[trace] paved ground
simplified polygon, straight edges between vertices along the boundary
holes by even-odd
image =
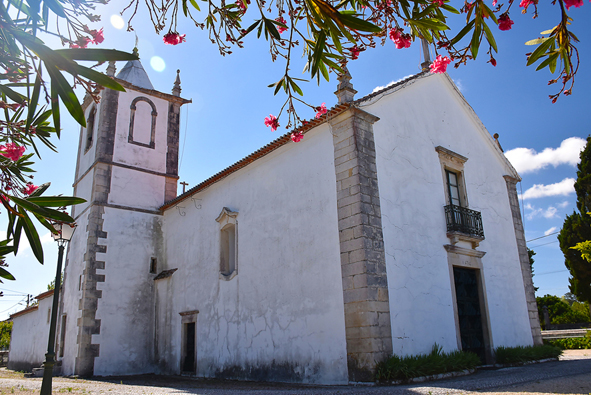
[[[591,350],[570,350],[562,357],[560,362],[550,362],[496,370],[480,371],[473,375],[452,379],[412,385],[383,387],[365,386],[298,386],[278,384],[233,382],[210,380],[193,380],[188,378],[155,376],[151,375],[91,380],[54,378],[54,394],[110,394],[117,395],[152,394],[157,395],[174,394],[223,395],[235,394],[240,395],[346,395],[419,394],[432,395],[465,394],[509,395],[514,394],[578,394],[591,395]],[[8,394],[12,393],[24,395],[37,394],[41,384],[41,378],[25,378],[20,374],[0,369],[0,394]]]

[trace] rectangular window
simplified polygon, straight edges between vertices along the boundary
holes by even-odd
[[[157,259],[156,257],[152,257],[150,263],[150,273],[151,273],[155,274],[157,271]]]
[[[65,342],[66,328],[67,316],[65,313],[62,317],[61,330],[60,336],[59,353],[59,357],[63,357],[64,355]]]
[[[460,196],[459,179],[458,174],[449,170],[446,170],[447,183],[450,202],[450,204],[458,206],[462,206]]]

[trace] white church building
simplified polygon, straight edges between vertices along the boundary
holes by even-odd
[[[179,108],[190,101],[182,98],[178,75],[171,95],[155,90],[139,61],[131,61],[115,77],[127,92],[103,90],[98,105],[88,98],[84,104],[88,127],[81,130],[73,194],[88,201],[72,209],[78,226],[68,249],[59,315],[56,353],[63,375],[124,375],[150,373],[238,379],[334,384],[372,380],[375,364],[393,354],[404,355],[429,352],[436,342],[446,351],[459,349],[475,352],[484,361],[493,361],[495,347],[541,344],[540,329],[516,188],[518,174],[447,74],[421,73],[359,99],[347,74],[339,78],[337,106],[298,129],[306,138],[294,144],[288,133],[178,196]],[[11,353],[11,362],[24,357]],[[106,73],[116,75],[112,63]]]

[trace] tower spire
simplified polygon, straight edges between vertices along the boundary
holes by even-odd
[[[428,71],[431,63],[429,49],[428,43],[426,39],[425,38],[421,38],[423,53],[424,58],[424,62],[422,64],[421,62],[421,67],[422,71]]]
[[[180,75],[180,69],[177,69],[177,75],[173,86],[172,93],[175,96],[180,96],[181,91],[180,82],[181,84]]]
[[[349,82],[352,78],[346,66],[346,63],[343,63],[343,73],[339,74],[338,79],[339,83],[337,87],[337,91],[335,93],[338,99],[338,103],[340,104],[352,102],[357,91],[353,87],[353,85]]]

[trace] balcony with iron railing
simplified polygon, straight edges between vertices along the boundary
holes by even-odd
[[[477,211],[455,205],[447,205],[445,208],[445,212],[447,227],[447,232],[454,245],[459,240],[465,240],[473,243],[474,247],[478,246],[478,243],[484,239],[484,233],[481,213]]]

